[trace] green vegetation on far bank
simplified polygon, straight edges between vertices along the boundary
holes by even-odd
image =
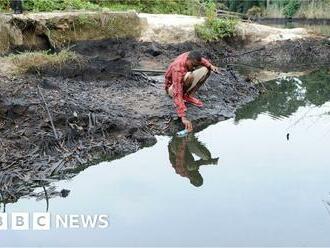
[[[330,18],[330,0],[268,0],[217,0],[218,8],[231,11],[243,13],[253,16],[261,16],[277,18],[291,17],[308,18]]]
[[[164,14],[204,15],[205,11],[205,6],[211,2],[216,2],[218,9],[226,10],[243,13],[258,17],[262,16],[278,18],[290,17],[309,18],[330,18],[330,0],[247,0],[24,0],[24,9],[28,11],[39,12],[60,10],[78,10],[82,9],[91,10],[97,10],[106,9],[118,11],[135,10],[139,12],[149,13]],[[0,0],[0,11],[10,11],[10,0]]]
[[[90,1],[84,0],[24,0],[23,3],[23,7],[25,11],[42,12],[52,11],[59,10],[71,10],[86,9],[90,10],[95,9],[100,9],[102,8],[98,5]],[[5,11],[9,11],[10,9],[10,0],[0,0],[0,10]]]
[[[159,14],[173,14],[194,15],[202,15],[203,3],[205,1],[195,0],[118,0],[112,0],[102,1],[94,0],[95,2],[99,2],[100,6],[108,8],[112,10],[123,10],[134,9],[139,12]]]
[[[231,37],[235,35],[235,28],[238,21],[237,19],[227,18],[218,18],[217,15],[216,10],[216,6],[215,2],[210,1],[207,5],[205,11],[206,15],[206,19],[205,23],[201,24],[195,26],[195,29],[197,36],[203,40],[208,41],[214,41],[229,37]]]
[[[200,15],[202,13],[203,3],[209,0],[142,0],[24,0],[23,4],[26,11],[41,12],[61,10],[79,10],[83,9],[90,10],[100,10],[104,9],[120,11],[133,10],[140,12],[162,14],[160,13],[169,14]],[[0,11],[10,11],[10,0],[0,0]]]
[[[210,41],[219,40],[224,38],[233,36],[235,32],[235,27],[238,21],[236,19],[218,18],[216,13],[217,7],[215,0],[105,0],[107,1],[99,0],[24,0],[24,7],[25,11],[39,12],[61,10],[76,10],[80,9],[93,10],[100,10],[104,9],[109,10],[133,10],[146,13],[166,13],[192,15],[202,15],[206,16],[206,22],[201,25],[197,25],[195,29],[197,36],[206,41]],[[0,9],[5,10],[9,10],[10,0],[0,0]]]

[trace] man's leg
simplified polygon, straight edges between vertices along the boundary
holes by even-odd
[[[209,76],[210,72],[206,67],[202,67],[198,69],[193,71],[194,72],[189,72],[185,75],[184,80],[184,90],[185,94],[184,96],[184,100],[196,106],[201,107],[203,106],[203,102],[193,96],[197,90],[201,87]],[[192,81],[188,82],[188,77],[192,77]]]
[[[194,82],[188,89],[186,93],[187,95],[192,96],[193,96],[198,89],[203,85],[210,75],[210,69],[209,71],[206,67],[202,67],[192,72],[193,77],[194,79],[193,81],[197,80],[196,81],[195,85]]]
[[[173,83],[168,89],[168,95],[171,97],[173,97]]]

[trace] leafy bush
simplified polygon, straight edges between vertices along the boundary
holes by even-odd
[[[206,41],[213,41],[233,36],[235,32],[235,27],[237,23],[237,20],[233,19],[221,19],[219,18],[212,21],[208,21],[203,25],[197,25],[195,29],[197,34],[197,36]]]
[[[298,11],[300,7],[300,3],[299,0],[287,0],[283,10],[283,13],[285,17],[293,17],[297,11]]]
[[[210,2],[207,4],[206,13],[206,19],[204,24],[197,25],[196,24],[195,29],[197,36],[203,40],[208,41],[212,41],[219,40],[224,38],[233,36],[235,33],[235,28],[238,21],[235,19],[217,18],[216,9],[216,5],[214,2]]]
[[[24,8],[25,10],[42,11],[51,11],[59,8],[60,6],[60,4],[56,2],[58,1],[48,0],[25,0],[24,3]]]

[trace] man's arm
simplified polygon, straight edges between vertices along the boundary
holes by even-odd
[[[171,71],[169,67],[165,73],[164,78],[165,76],[165,80],[164,87],[166,92],[168,93],[168,89],[170,86],[171,82],[170,77],[171,79]]]
[[[184,77],[182,73],[178,71],[174,71],[172,74],[173,92],[173,99],[176,106],[176,111],[178,115],[180,118],[185,117],[185,113],[187,109],[184,102],[183,97],[183,86],[182,81]]]
[[[209,69],[211,69],[212,64],[207,60],[208,59],[203,58],[202,57],[201,64]]]
[[[170,86],[170,80],[166,78],[165,77],[165,81],[164,88],[167,94],[168,94],[168,90]]]
[[[216,73],[220,73],[219,68],[211,64],[207,59],[203,58],[202,57],[201,64],[206,67],[210,70]]]
[[[179,117],[180,117],[183,124],[188,132],[191,132],[193,129],[191,121],[186,118],[185,113],[187,109],[184,102],[183,97],[183,85],[182,81],[184,77],[183,73],[177,70],[172,73],[173,91],[173,99],[176,106],[176,110]]]

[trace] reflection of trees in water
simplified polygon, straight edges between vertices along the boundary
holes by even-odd
[[[323,200],[324,205],[327,211],[327,212],[329,215],[330,217],[330,200]]]
[[[192,134],[190,134],[186,137],[173,137],[169,143],[168,148],[169,155],[169,159],[176,173],[183,177],[188,178],[191,184],[197,187],[201,186],[203,183],[203,178],[199,171],[200,166],[205,165],[218,164],[218,158],[212,158],[210,151]],[[193,155],[194,154],[200,158],[196,161]]]
[[[306,86],[306,97],[309,102],[317,106],[321,105],[330,100],[330,70],[323,70],[321,71],[312,73],[312,74],[302,77],[302,79],[304,82]]]
[[[271,81],[267,83],[267,92],[261,95],[254,101],[246,105],[237,111],[235,121],[238,121],[242,119],[256,119],[260,113],[268,112],[271,116],[278,117],[287,117],[296,112],[299,107],[311,104],[318,106],[321,105],[330,100],[330,75],[328,70],[324,69],[319,71],[314,72],[308,75],[303,76],[298,80],[294,78],[283,78],[285,79]]]

